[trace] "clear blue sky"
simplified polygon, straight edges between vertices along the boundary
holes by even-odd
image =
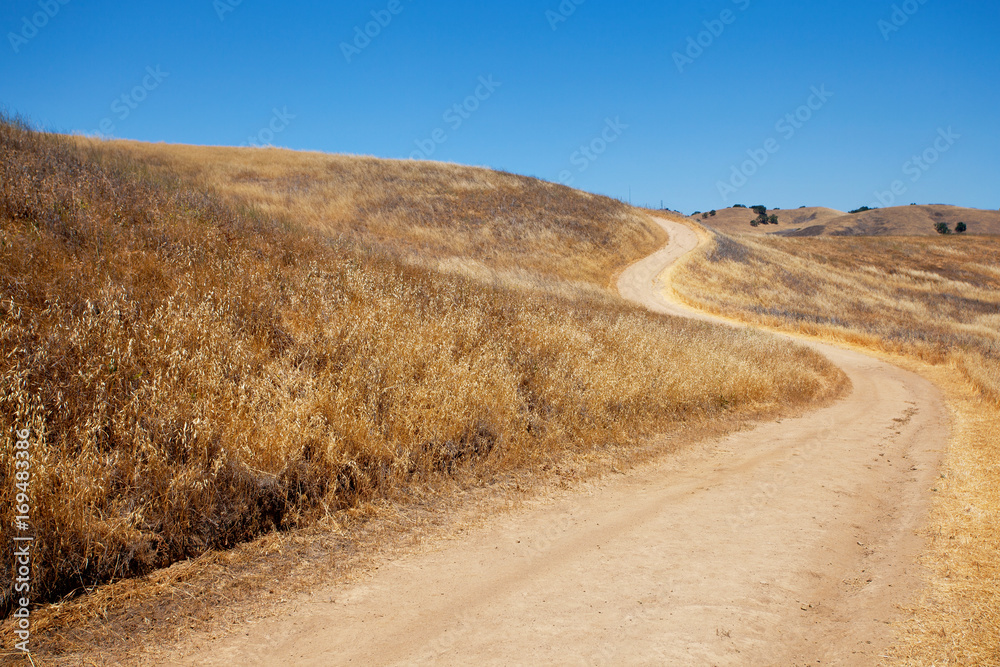
[[[251,140],[292,148],[404,158],[433,147],[433,159],[498,168],[554,181],[571,179],[573,187],[650,204],[690,211],[741,203],[783,207],[823,205],[844,209],[872,203],[897,182],[897,203],[950,203],[987,208],[1000,208],[1000,5],[994,0],[839,0],[835,1],[715,0],[664,3],[596,0],[556,0],[485,2],[375,0],[266,2],[262,0],[182,0],[159,3],[58,0],[7,0],[0,9],[0,104],[51,131],[92,133],[103,128],[115,137],[183,143],[237,145]],[[369,44],[354,31],[377,19]],[[740,186],[724,200],[718,183]],[[796,112],[807,121],[777,123]],[[926,151],[933,164],[911,162]],[[824,86],[832,98],[809,97]]]

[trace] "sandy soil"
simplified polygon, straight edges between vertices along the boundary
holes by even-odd
[[[854,351],[809,342],[845,370],[854,386],[847,398],[801,417],[765,423],[597,483],[562,493],[453,539],[424,546],[423,551],[399,558],[362,581],[318,591],[274,610],[274,616],[216,641],[186,646],[165,661],[174,664],[240,665],[547,664],[781,664],[873,664],[890,640],[899,605],[912,598],[920,582],[914,559],[922,544],[914,532],[923,522],[949,427],[939,390],[920,377]],[[623,295],[658,311],[691,316],[687,309],[669,301],[654,281],[663,269],[697,244],[697,236],[684,225],[663,220],[672,240],[670,246],[624,272],[618,285]]]

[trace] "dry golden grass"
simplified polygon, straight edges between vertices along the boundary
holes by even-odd
[[[274,149],[187,146],[118,141],[103,144],[81,139],[77,140],[128,156],[154,172],[181,179],[192,188],[213,190],[234,206],[251,206],[265,216],[367,248],[381,249],[408,262],[440,268],[456,267],[446,260],[461,258],[461,269],[485,268],[503,272],[517,271],[567,281],[591,282],[606,287],[610,274],[657,249],[665,240],[664,233],[640,212],[616,200],[517,175],[438,162],[401,161]]]
[[[967,224],[969,234],[1000,234],[1000,212],[993,210],[974,209],[947,205],[935,204],[928,205],[900,206],[867,211],[833,220],[828,224],[826,233],[836,235],[919,235],[936,236],[935,225],[940,222],[945,222],[953,230],[959,221]]]
[[[759,235],[787,231],[793,228],[814,228],[848,214],[843,212],[823,207],[809,207],[798,209],[783,209],[769,210],[768,213],[778,215],[779,224],[754,227],[749,223],[758,216],[749,208],[739,208],[727,208],[717,210],[716,215],[705,218],[701,215],[692,216],[692,219],[713,229],[727,234],[742,233]]]
[[[1000,414],[995,403],[984,399],[969,382],[947,364],[924,371],[946,392],[954,421],[953,443],[946,452],[942,473],[933,492],[935,499],[927,535],[930,544],[922,560],[932,575],[919,603],[909,610],[911,616],[901,628],[902,638],[892,653],[893,662],[904,665],[996,665],[1000,659],[1000,542],[997,533],[1000,522],[1000,438],[997,433]]]
[[[725,234],[737,234],[793,236],[936,236],[935,224],[943,221],[953,230],[959,222],[966,222],[969,234],[1000,234],[1000,211],[976,209],[944,205],[914,205],[884,208],[852,214],[821,207],[768,211],[779,216],[779,225],[764,225],[754,228],[749,223],[755,216],[749,209],[733,208],[719,210],[716,215],[706,219],[695,215],[695,220]]]
[[[956,429],[946,455],[929,530],[930,545],[925,560],[931,572],[925,597],[905,626],[893,658],[905,664],[996,664],[1000,655],[1000,418],[1000,269],[1000,238],[980,237],[787,239],[719,236],[703,255],[683,265],[674,275],[674,289],[687,301],[717,313],[763,325],[851,343],[910,358],[946,391]]]
[[[6,122],[0,125],[0,297],[0,429],[32,428],[32,525],[37,537],[31,585],[36,603],[136,575],[273,531],[301,527],[410,485],[462,473],[482,476],[540,464],[566,454],[625,444],[688,421],[805,404],[839,389],[840,376],[819,356],[761,335],[650,315],[601,291],[548,289],[559,280],[608,284],[616,267],[654,238],[650,224],[617,203],[511,176],[450,167],[418,165],[290,154],[331,173],[332,184],[310,185],[317,173],[301,167],[302,204],[291,191],[259,186],[240,196],[193,189],[184,165],[143,164],[135,152],[38,133]],[[400,260],[424,251],[423,237],[435,238],[437,258],[481,262],[534,277],[543,290],[437,272]],[[359,201],[341,200],[340,227],[324,227],[327,212],[302,225],[291,222],[325,199],[323,194],[345,188]],[[0,453],[0,523],[11,526],[13,456],[6,446]],[[0,607],[9,611],[13,587],[4,579]],[[392,219],[349,217],[370,207]],[[281,154],[260,150],[260,169]],[[520,216],[498,218],[498,200]],[[9,572],[13,556],[6,550],[0,563]],[[233,153],[254,164],[254,151]],[[278,202],[262,195],[280,191]]]

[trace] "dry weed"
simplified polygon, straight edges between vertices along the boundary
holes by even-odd
[[[653,251],[665,241],[664,233],[640,212],[616,200],[509,173],[436,162],[401,161],[274,149],[183,146],[120,141],[105,143],[77,139],[82,145],[104,156],[131,160],[163,179],[181,179],[195,189],[211,189],[236,207],[251,206],[266,216],[368,249],[378,248],[408,262],[421,264],[454,258],[473,261],[492,269],[608,286],[609,275]]]
[[[409,484],[461,471],[482,474],[536,464],[566,452],[626,443],[686,420],[810,401],[837,385],[838,374],[818,356],[762,335],[659,317],[622,304],[596,288],[558,288],[559,280],[607,284],[615,267],[654,237],[647,222],[608,227],[632,215],[616,203],[504,174],[439,166],[292,154],[304,164],[283,189],[260,183],[249,165],[229,175],[248,184],[246,194],[219,200],[210,185],[227,186],[212,175],[214,149],[189,149],[209,185],[196,191],[179,164],[157,165],[152,147],[141,162],[135,153],[33,132],[15,122],[0,125],[0,246],[3,308],[0,312],[0,426],[6,434],[30,424],[33,435],[32,525],[37,537],[32,579],[34,601],[48,600],[233,545],[270,531],[299,527]],[[447,248],[431,260],[460,256],[525,279],[481,281],[400,261],[425,250],[415,239],[425,234]],[[0,525],[10,526],[13,458],[7,446],[0,453]],[[304,227],[289,223],[332,191],[331,210]],[[235,152],[261,169],[281,155],[272,151]],[[344,235],[357,234],[339,243],[321,223],[330,215]],[[13,587],[4,578],[0,608],[9,610]],[[0,558],[4,571],[14,566],[9,549]]]

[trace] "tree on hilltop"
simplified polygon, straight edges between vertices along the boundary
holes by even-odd
[[[778,224],[778,217],[775,215],[768,215],[766,206],[760,205],[756,205],[750,208],[758,216],[750,222],[751,226],[756,227],[760,225],[774,224]]]

